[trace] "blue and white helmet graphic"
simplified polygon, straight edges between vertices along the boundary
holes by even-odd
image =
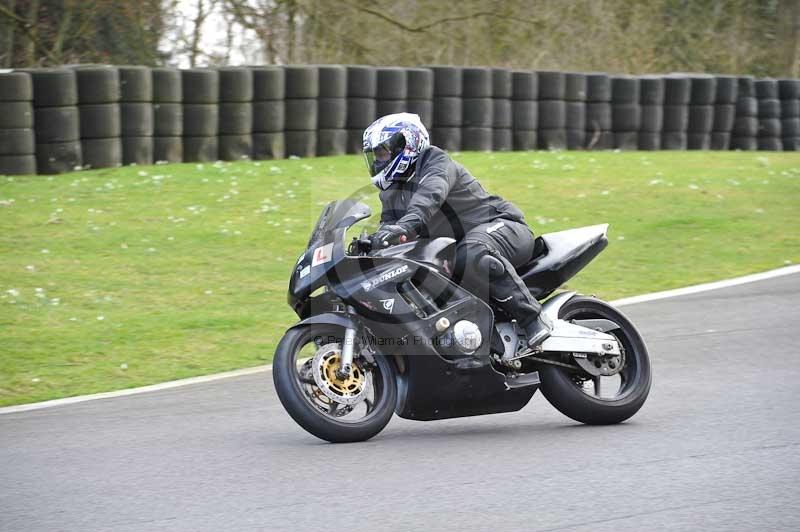
[[[365,130],[363,137],[363,149],[367,165],[371,175],[373,184],[381,189],[386,189],[394,181],[405,180],[414,176],[416,162],[420,153],[430,145],[428,131],[422,123],[418,115],[410,113],[396,113],[379,118]]]

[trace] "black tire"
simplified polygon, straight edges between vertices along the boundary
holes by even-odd
[[[433,119],[433,100],[407,100],[406,105],[407,111],[410,113],[417,114],[424,125],[428,128],[432,127]]]
[[[587,101],[592,102],[610,102],[612,94],[611,89],[611,80],[608,74],[604,73],[589,73],[587,76]]]
[[[687,129],[688,133],[701,133],[705,134],[709,133],[712,129],[714,121],[714,105],[689,105],[689,117]]]
[[[219,118],[218,131],[220,135],[248,135],[252,132],[253,122],[253,107],[252,103],[246,102],[238,103],[219,103]]]
[[[360,66],[347,66],[347,98],[362,98],[375,99],[377,92],[377,74],[374,67],[368,66]]]
[[[81,144],[78,140],[69,142],[57,143],[37,143],[36,148],[36,166],[40,174],[59,174],[73,171],[82,168],[83,162]]]
[[[587,149],[595,151],[604,150],[610,150],[614,148],[614,135],[612,131],[594,130],[596,131],[587,130],[587,139],[586,141]]]
[[[266,133],[255,133],[252,135],[253,143],[253,160],[262,160],[281,159],[285,158],[286,153],[285,144],[285,136],[283,132],[270,132]]]
[[[394,99],[390,100],[386,99],[378,99],[376,102],[376,115],[380,117],[392,114],[406,112],[407,108],[405,99]]]
[[[437,128],[443,128],[461,127],[463,120],[462,99],[459,97],[436,97],[434,100],[434,112],[433,125]]]
[[[464,98],[462,101],[462,114],[463,121],[462,125],[465,127],[480,128],[491,128],[493,123],[493,100],[490,98]]]
[[[219,148],[218,136],[183,136],[183,154],[184,162],[214,162],[218,160]]]
[[[623,371],[632,373],[621,387],[619,397],[604,399],[588,395],[579,389],[568,370],[556,366],[544,364],[540,367],[541,389],[545,397],[559,412],[576,421],[592,425],[604,425],[620,423],[628,419],[638,412],[644,404],[648,396],[652,380],[652,374],[646,345],[633,324],[618,310],[600,300],[584,297],[576,297],[568,301],[561,309],[558,316],[562,319],[588,318],[593,317],[610,320],[621,327],[613,331],[626,351],[626,358]]]
[[[785,119],[788,118],[795,118],[800,117],[800,99],[796,99],[792,100],[781,100],[781,118]]]
[[[153,92],[152,75],[149,68],[142,66],[118,66],[120,86],[120,101],[125,102],[152,102],[153,98]]]
[[[346,152],[349,154],[362,154],[363,150],[363,129],[347,129],[347,137]]]
[[[737,78],[737,99],[746,98],[751,98],[756,96],[755,87],[755,79],[750,76],[742,76]]]
[[[319,87],[319,99],[343,99],[347,97],[347,71],[345,67],[341,65],[318,65]]]
[[[640,131],[650,133],[660,133],[663,128],[663,107],[660,105],[641,105],[641,124]],[[646,148],[650,150],[654,148]]]
[[[732,130],[736,114],[736,106],[733,104],[718,104],[714,106],[714,117],[712,131],[717,132],[729,132]]]
[[[711,143],[711,137],[710,133],[703,133],[689,132],[687,135],[687,150],[709,150]]]
[[[183,162],[183,144],[182,137],[178,136],[158,136],[153,138],[153,158],[154,162],[178,163]]]
[[[757,135],[759,126],[758,119],[754,117],[737,117],[734,122],[733,131],[733,137],[754,137]]]
[[[776,119],[781,118],[781,104],[779,100],[775,99],[758,99],[758,117],[761,119]]]
[[[183,105],[179,103],[153,103],[154,125],[154,136],[170,137],[183,135]]]
[[[153,102],[166,103],[181,103],[183,90],[181,70],[170,68],[153,68],[151,72],[153,96]]]
[[[738,96],[738,78],[731,76],[716,76],[716,90],[715,105],[727,105],[736,103]]]
[[[758,99],[751,97],[740,97],[736,103],[736,117],[754,117],[758,115]]]
[[[525,71],[512,71],[512,99],[520,101],[534,101],[538,99],[538,78],[535,72]]]
[[[612,102],[615,104],[638,104],[641,98],[640,91],[639,79],[634,77],[626,76],[614,76],[611,78],[612,86]]]
[[[500,99],[496,98],[492,100],[492,126],[496,129],[502,129],[511,128],[513,123],[512,106],[511,100],[507,99]]]
[[[800,136],[800,118],[788,118],[781,121],[781,135],[784,137],[788,137],[790,138]]]
[[[584,73],[569,72],[565,74],[565,100],[572,102],[585,102],[587,97],[587,79]]]
[[[460,97],[462,93],[462,84],[463,76],[461,67],[445,66],[431,66],[434,77],[434,97]]]
[[[107,104],[92,104],[82,105],[79,107],[80,125],[80,138],[108,138],[120,136],[122,131],[122,119],[120,109],[120,105],[115,103]]]
[[[464,127],[462,130],[462,140],[461,149],[465,151],[480,151],[487,152],[492,150],[493,140],[493,136],[492,129],[488,127]]]
[[[253,126],[252,128],[254,133],[273,133],[282,132],[285,128],[285,104],[284,100],[270,100],[268,101],[255,101],[253,104]]]
[[[573,130],[586,130],[586,104],[581,101],[568,101],[566,104],[566,128]],[[570,144],[568,138],[568,145]]]
[[[666,131],[662,131],[662,139],[661,148],[664,150],[686,150],[688,141],[686,131]]]
[[[689,109],[687,105],[665,105],[663,108],[663,131],[678,132],[686,132],[688,126],[689,116]]]
[[[286,82],[285,73],[282,67],[263,66],[265,67],[257,67],[253,69],[253,100],[257,101],[274,100],[284,100],[286,91]]]
[[[465,67],[462,71],[462,97],[466,99],[469,98],[492,98],[492,71],[490,68],[470,67]]]
[[[344,422],[327,415],[304,398],[305,394],[299,383],[296,364],[296,354],[306,345],[312,342],[316,336],[333,336],[341,338],[342,334],[341,330],[330,326],[306,326],[289,329],[279,343],[273,361],[273,381],[278,397],[289,415],[305,430],[318,438],[334,443],[365,441],[377,435],[391,420],[397,400],[397,387],[394,367],[389,360],[381,356],[376,356],[375,361],[378,371],[373,371],[373,387],[376,391],[375,404],[374,410],[361,421]]]
[[[285,129],[288,131],[308,131],[317,129],[318,123],[318,108],[316,99],[287,99],[285,102]]]
[[[78,98],[79,104],[115,103],[120,101],[121,93],[119,73],[116,67],[108,66],[82,66],[75,69],[78,87]]]
[[[780,79],[778,82],[778,94],[780,99],[785,100],[795,100],[800,98],[800,80],[796,79]]]
[[[196,68],[181,70],[182,80],[182,101],[186,104],[217,104],[219,100],[220,84],[218,71],[211,69],[201,69]]]
[[[759,79],[754,82],[756,96],[759,100],[774,99],[778,99],[779,95],[778,90],[778,84],[776,79]]]
[[[650,106],[661,106],[664,102],[665,86],[664,79],[659,76],[643,76],[639,78],[640,92],[640,104]]]
[[[0,175],[35,175],[37,171],[36,157],[33,155],[12,155],[10,156],[0,156]]]
[[[188,137],[205,137],[217,135],[219,120],[219,104],[184,104],[183,109],[183,127],[184,135]]]
[[[342,155],[347,152],[347,145],[348,133],[346,129],[318,129],[317,148],[317,156],[329,156]]]
[[[407,84],[407,100],[432,100],[434,92],[434,76],[432,70],[421,68],[406,68]]]
[[[229,135],[219,135],[218,140],[218,159],[225,161],[232,161],[247,160],[251,159],[253,150],[253,142],[251,134],[231,134]]]
[[[367,127],[377,118],[376,105],[376,100],[371,98],[348,98],[347,107],[347,129],[363,129]]]
[[[538,105],[538,119],[539,129],[564,129],[566,126],[566,102],[562,100],[539,100]],[[540,139],[541,142],[541,134]]]
[[[513,92],[512,71],[505,68],[492,68],[491,72],[492,78],[492,97],[500,99],[508,99],[512,98]]]
[[[25,71],[31,75],[33,87],[33,99],[35,107],[68,106],[78,105],[78,97],[77,80],[74,69],[67,69],[49,68],[47,69],[33,69]]]
[[[122,143],[120,138],[101,138],[97,139],[81,139],[81,149],[83,156],[83,162],[84,168],[92,169],[107,168],[114,168],[122,165]]]
[[[783,146],[781,138],[777,137],[759,137],[757,140],[757,146],[759,151],[783,151]]]
[[[794,137],[785,137],[782,139],[783,151],[800,151],[800,136],[796,136]]]
[[[0,103],[2,107],[2,112],[0,112],[0,128],[9,129],[33,128],[34,124],[34,110],[33,105],[29,102],[20,102],[4,102]]]
[[[149,165],[154,163],[154,148],[152,136],[131,136],[129,137],[122,137],[122,165],[129,165],[134,164],[139,165]]]
[[[0,156],[21,155],[33,155],[35,152],[35,138],[34,131],[30,128],[26,129],[0,129]]]
[[[327,129],[345,129],[347,121],[347,98],[318,98],[318,127],[320,130]]]
[[[781,137],[782,135],[781,120],[774,118],[758,119],[758,137],[762,138]]]
[[[522,130],[533,131],[538,129],[539,119],[538,102],[534,100],[512,100],[512,128],[515,130]]]
[[[752,136],[731,136],[731,150],[750,151],[756,150],[758,146],[757,139]]]
[[[638,131],[614,131],[614,148],[626,151],[634,151],[638,149],[639,142],[638,135],[639,135]]]
[[[541,128],[538,130],[537,139],[539,149],[552,150],[563,150],[567,148],[566,131],[564,128],[555,128],[551,129]]]
[[[70,106],[68,107],[60,107],[38,108],[34,108],[36,137],[38,143],[58,143],[75,141],[80,138],[79,116],[78,107]]]
[[[139,137],[152,136],[154,133],[154,122],[153,107],[151,103],[119,103],[121,122],[121,136]],[[81,120],[83,120],[83,114],[81,114]]]
[[[710,150],[721,151],[729,150],[731,145],[731,133],[727,132],[723,132],[713,131],[711,134],[710,146]]]
[[[650,151],[659,150],[661,147],[661,132],[654,132],[640,131],[638,137],[638,149],[641,150]]]
[[[30,74],[26,72],[15,72],[0,72],[0,102],[24,101],[29,102],[33,100],[33,86]]]
[[[712,76],[693,76],[691,79],[691,92],[690,103],[693,105],[713,105],[716,97],[716,79]]]
[[[672,106],[679,105],[684,106],[689,103],[691,96],[691,80],[687,77],[675,75],[664,76],[664,104]]]
[[[225,102],[236,103],[251,102],[253,99],[253,75],[251,69],[243,67],[224,67],[218,69],[219,77],[219,102]]]
[[[285,66],[286,96],[287,99],[313,99],[319,97],[319,74],[316,66],[296,65]]]
[[[612,130],[616,132],[630,132],[639,130],[641,126],[641,106],[637,103],[625,103],[627,104],[614,103],[612,106]]]
[[[492,151],[511,151],[513,148],[513,136],[511,128],[498,128],[492,130]]]
[[[612,127],[612,107],[610,103],[604,102],[590,102],[586,104],[586,129],[589,131],[610,131]]]
[[[566,93],[566,80],[564,72],[554,71],[537,71],[538,83],[538,97],[542,100],[564,100]]]
[[[566,129],[566,141],[567,149],[572,150],[577,150],[585,148],[586,142],[586,136],[587,138],[585,127],[580,129]]]
[[[462,140],[462,131],[460,127],[435,127],[431,132],[431,143],[447,151],[453,152],[461,150]]]
[[[316,154],[318,136],[316,130],[311,131],[285,131],[286,156],[294,156],[306,158],[315,156]]]
[[[516,151],[527,151],[536,150],[538,145],[538,134],[537,130],[532,130],[512,129],[513,145],[513,149]]]

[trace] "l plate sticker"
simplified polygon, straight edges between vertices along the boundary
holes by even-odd
[[[329,243],[319,247],[314,250],[313,255],[311,266],[314,267],[321,264],[326,263],[332,260],[332,253],[333,243]]]

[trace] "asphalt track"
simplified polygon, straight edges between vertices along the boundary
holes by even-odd
[[[800,530],[800,349],[797,341],[800,318],[800,275],[794,274],[755,283],[624,307],[648,341],[654,372],[654,384],[647,405],[627,423],[606,427],[584,427],[560,415],[538,393],[526,408],[516,413],[424,423],[394,419],[380,435],[367,443],[336,446],[320,442],[295,425],[279,405],[268,373],[144,394],[0,416],[0,531],[196,531],[319,530],[523,531]]]

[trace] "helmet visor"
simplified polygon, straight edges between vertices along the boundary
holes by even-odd
[[[382,171],[392,160],[392,152],[383,144],[381,144],[372,149],[368,149],[364,151],[365,160],[371,176],[373,177]]]

